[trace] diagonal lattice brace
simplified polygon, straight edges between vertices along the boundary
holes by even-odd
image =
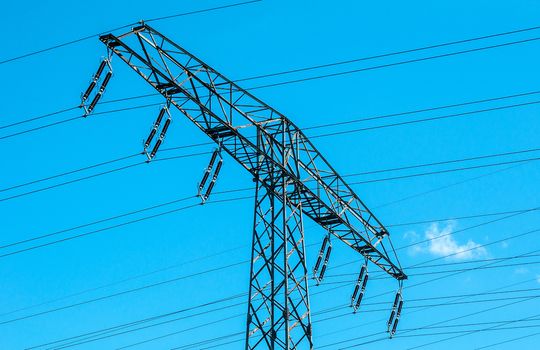
[[[256,143],[257,132],[267,135],[270,143],[278,150],[289,152],[294,161],[284,166],[267,154],[261,153],[270,159],[269,163],[281,170],[288,181],[295,184],[299,190],[288,195],[291,202],[300,202],[304,213],[328,231],[398,280],[407,279],[391,246],[389,234],[386,229],[338,174],[297,126],[283,115],[237,85],[148,25],[141,25],[118,37],[108,34],[100,38],[110,50],[124,61],[213,140],[221,144],[222,148],[254,176],[263,179],[257,172],[269,173],[270,169],[257,169],[257,159],[261,152]],[[288,136],[283,143],[276,136],[283,130]],[[269,190],[270,184],[263,181],[262,185]]]

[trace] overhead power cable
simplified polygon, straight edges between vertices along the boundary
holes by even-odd
[[[151,288],[152,286],[161,285],[179,280],[186,277],[181,277],[179,278],[175,278],[171,280],[156,283],[149,286],[145,286],[134,289],[113,294],[108,296],[102,297],[79,303],[73,304],[66,306],[30,315],[28,315],[14,319],[2,322],[0,322],[0,325],[17,321],[61,310],[86,304],[92,302],[98,301],[110,298],[115,296],[133,292],[143,289]],[[526,234],[531,234],[529,233],[540,231],[539,229],[523,233],[506,237],[505,240],[524,236]],[[445,277],[441,277],[419,283],[407,287],[409,288],[427,283],[431,281],[435,281]],[[446,276],[453,276],[457,274],[464,273],[462,272],[455,272]],[[497,264],[497,261],[487,264],[481,266],[488,266],[493,264]],[[486,246],[497,242],[493,242],[482,245],[482,246]],[[221,267],[210,271],[222,269],[228,267]],[[245,262],[236,263],[236,265],[242,264],[247,262],[243,261]],[[481,246],[478,246],[473,249],[477,249]],[[201,273],[208,273],[208,271],[204,271],[206,272]],[[453,256],[451,254],[447,256]],[[420,264],[416,264],[416,266]]]
[[[164,212],[147,216],[122,223],[84,233],[83,233],[49,242],[32,246],[2,254],[0,256],[1,258],[56,244],[101,232],[115,228],[166,215],[197,206],[199,204],[189,205],[189,206],[171,210]],[[461,232],[510,218],[519,215],[534,211],[539,210],[540,208],[536,207],[520,212],[512,213],[502,218],[499,218],[485,222],[450,233],[453,234]],[[57,231],[53,233],[39,236],[26,239],[22,241],[14,242],[8,244],[4,244],[0,249],[6,247],[13,246],[43,238],[53,236],[59,234]],[[216,201],[212,201],[212,203],[216,203],[239,200],[249,199],[253,198],[250,195],[245,197],[230,198]],[[426,243],[432,239],[426,239],[426,240],[410,244],[396,249],[397,250],[404,249],[416,245]],[[140,212],[171,204],[168,202],[166,203],[151,207],[137,212]],[[436,237],[433,239],[439,239],[450,234]],[[61,230],[60,233],[71,231],[71,229],[66,230]],[[344,264],[333,267],[336,268],[347,264]],[[120,217],[130,215],[129,213],[120,216]],[[179,199],[182,201],[187,199],[187,196],[186,199]],[[107,219],[101,222],[109,221]],[[90,224],[85,226],[93,225],[93,223]]]
[[[456,272],[458,273],[454,273],[447,275],[449,276],[445,276],[433,279],[429,281],[420,283],[415,285],[410,286],[408,287],[413,287],[419,285],[439,280],[442,278],[449,277],[462,273],[464,272]],[[539,251],[537,250],[538,251],[533,251],[528,253],[522,254],[523,256],[531,254],[536,253]],[[492,262],[492,263],[481,265],[483,266],[487,266],[499,263],[497,262]],[[323,292],[327,292],[332,290],[333,289],[328,289],[324,291],[322,291]],[[314,294],[320,294],[322,292],[320,291],[320,292]],[[517,236],[521,236],[523,234],[521,234]],[[370,297],[372,298],[376,297],[375,295],[374,297]],[[508,239],[511,238],[510,236]],[[388,293],[383,293],[386,294]],[[57,310],[52,310],[55,311]]]
[[[442,43],[426,46],[376,55],[341,61],[318,65],[311,66],[271,73],[238,79],[234,82],[239,82],[259,79],[312,70],[331,67],[341,65],[387,57],[437,48],[488,39],[498,37],[521,33],[532,31],[540,29],[540,27],[536,26],[512,31],[498,33],[482,36]],[[53,115],[76,109],[78,105],[70,108],[29,119],[8,125],[0,126],[0,129],[44,118]],[[157,94],[153,93],[144,95],[119,99],[112,101],[105,101],[101,103],[119,102],[138,98],[154,96]],[[132,24],[104,32],[109,32],[131,26]],[[85,40],[98,36],[99,34],[82,38]],[[247,3],[240,3],[226,6],[227,7],[242,5]],[[200,12],[199,11],[181,14],[186,15]],[[159,19],[155,18],[146,21],[154,21]],[[220,9],[220,7],[208,10],[213,10]],[[174,15],[171,17],[178,17],[178,15]],[[1,64],[7,62],[0,62]]]
[[[327,68],[335,66],[348,64],[363,61],[383,58],[410,53],[434,49],[449,46],[477,41],[526,32],[540,29],[540,26],[528,28],[482,36],[447,42],[410,49],[385,53],[376,55],[357,58],[349,60],[345,60],[332,63],[316,65],[313,66],[297,68],[274,73],[263,74],[251,77],[242,78],[235,81],[236,82],[248,81],[256,79],[260,79],[282,75],[302,72],[316,69]]]
[[[16,322],[59,311],[73,308],[88,304],[113,298],[122,295],[134,293],[139,291],[164,285],[190,278],[203,275],[237,266],[246,263],[244,262],[238,262],[223,266],[206,270],[191,274],[179,276],[174,278],[126,290],[104,296],[83,301],[35,313],[3,321],[0,321],[0,325]],[[240,296],[245,294],[241,294]]]
[[[540,159],[536,157],[526,159],[495,163],[484,165],[464,167],[455,169],[450,169],[424,173],[406,175],[382,179],[377,179],[355,182],[351,185],[394,180],[399,179],[411,178],[421,176],[432,175],[491,167],[527,162],[536,161]],[[346,131],[317,135],[311,138],[332,136],[345,133],[365,131],[373,129],[414,123],[465,115],[521,106],[540,103],[539,101],[522,104],[499,107],[450,115],[392,124]],[[462,159],[415,165],[399,168],[379,170],[363,173],[345,175],[345,177],[355,176],[373,173],[387,172],[397,170],[402,170],[467,161],[470,160],[488,158],[536,151],[539,149],[529,149],[513,152],[508,152],[500,154],[479,156]],[[145,160],[137,163],[117,168],[100,173],[78,179],[72,180],[47,187],[12,196],[1,198],[0,202],[39,192],[103,175],[135,167],[146,163]],[[66,175],[78,172],[99,166],[103,164],[108,164],[136,156],[130,155],[124,157],[79,169],[76,169],[66,173]],[[59,177],[64,175],[60,174],[42,179],[40,179],[2,189],[0,191],[1,192]],[[175,159],[209,154],[208,152],[195,153],[159,159],[155,161],[171,160]],[[167,150],[186,148],[184,147],[175,147]]]
[[[370,334],[361,336],[332,343],[327,345],[319,346],[319,348],[323,348],[331,346],[335,349],[335,345],[340,345],[348,342],[355,341],[356,345],[364,345],[372,343],[381,341],[388,340],[387,336],[370,341],[358,344],[358,340],[363,339],[369,338],[374,336],[386,334],[386,332],[377,332]],[[436,326],[442,324],[472,316],[493,310],[500,307],[491,308],[474,312],[470,314],[460,316],[423,326],[423,328]],[[497,288],[493,290],[489,290],[486,292],[494,292],[525,283],[526,282],[530,282],[531,279],[517,283],[512,283],[512,284]],[[338,333],[348,330],[350,330],[350,327],[346,327],[348,328],[330,332],[323,335],[324,336],[332,335]],[[431,308],[427,307],[422,309],[417,309],[413,311],[405,311],[409,315],[420,311],[424,311]],[[372,323],[370,322],[353,327],[356,328],[363,327]],[[457,301],[462,300],[468,298],[468,296],[463,297],[454,300]],[[520,255],[528,255],[533,253],[537,253],[539,251],[535,251],[527,253]],[[410,331],[400,331],[400,334],[411,332]],[[344,315],[341,315],[334,318],[346,316]],[[385,321],[385,318],[378,320],[381,321]],[[452,274],[451,276],[457,274]]]
[[[45,247],[91,235],[113,229],[152,219],[170,214],[179,212],[201,206],[199,202],[194,204],[188,205],[181,207],[139,218],[102,228],[78,234],[64,238],[32,246],[2,254],[0,256],[2,258]],[[210,201],[206,203],[220,203],[233,201],[245,199],[249,199],[252,197],[238,197],[240,198],[217,200]]]
[[[448,54],[432,56],[419,59],[396,62],[395,63],[369,67],[342,72],[315,76],[307,78],[297,79],[245,88],[248,91],[262,89],[279,86],[298,83],[308,81],[322,79],[365,71],[390,67],[410,63],[451,56],[464,53],[484,50],[499,47],[540,40],[540,36],[533,39],[523,40],[509,43],[462,51]],[[84,114],[80,116],[69,118],[52,123],[6,135],[0,137],[0,140],[6,139],[46,128],[80,119],[84,119],[85,115]],[[158,96],[160,94],[154,94],[150,95],[142,95],[145,97],[154,95]],[[129,101],[135,97],[128,97]],[[128,109],[121,109],[118,111],[126,110]],[[146,105],[147,106],[151,106],[156,104]],[[119,99],[116,101],[120,101],[123,99]],[[92,113],[95,115],[99,113]]]
[[[540,332],[536,332],[530,334],[518,337],[500,341],[487,345],[480,347],[475,348],[475,350],[480,350],[490,348],[508,343],[513,342],[532,337],[539,336],[540,336]]]
[[[514,301],[500,305],[492,307],[468,314],[467,317],[495,310],[525,302],[533,300],[539,297],[532,297],[529,299],[525,299]],[[362,346],[378,342],[388,340],[386,336],[380,338],[359,343],[354,344],[349,346],[338,348],[338,350],[343,350],[361,347]],[[341,343],[359,340],[360,339],[370,337],[368,336],[360,336],[362,337],[357,337],[340,342]],[[319,348],[331,346],[337,344],[327,344]],[[411,350],[418,347],[413,347],[406,350]],[[405,334],[400,334],[401,338]]]
[[[463,102],[458,104],[446,105],[403,112],[344,121],[328,124],[324,124],[312,126],[304,129],[310,129],[331,127],[337,125],[349,124],[369,120],[385,118],[403,115],[420,113],[426,111],[444,109],[462,105],[480,103],[488,101],[493,101],[540,93],[540,91],[535,91],[523,93],[496,97],[487,99]],[[136,154],[126,156],[81,168],[60,174],[1,189],[0,192],[2,192],[29,185],[89,169],[103,165],[121,161],[127,158],[136,156]],[[349,176],[364,175],[397,170],[403,170],[434,165],[439,165],[468,160],[472,160],[497,156],[502,156],[503,154],[491,155],[475,157],[469,159],[453,160],[429,164],[417,165],[399,168],[374,171],[347,175]],[[161,149],[161,153],[175,150],[214,144],[211,142],[202,143],[168,148]],[[520,153],[524,152],[519,151],[515,153],[508,151],[508,155]],[[114,111],[106,111],[100,114],[111,113]],[[140,106],[143,107],[153,106],[156,104]],[[208,152],[201,152],[200,155],[208,154]],[[535,151],[536,149],[524,151],[526,152]],[[123,111],[127,109],[116,110],[117,111]]]
[[[67,46],[94,38],[95,38],[105,33],[112,32],[130,27],[139,23],[137,22],[128,24],[86,36],[42,49],[34,51],[18,56],[17,56],[0,61],[0,65],[19,60]],[[263,1],[261,0],[253,0],[244,2],[236,3],[210,8],[186,12],[165,16],[147,19],[145,22],[161,21],[162,20],[197,14],[245,5]],[[533,28],[526,28],[514,32],[518,33],[524,31],[533,30]],[[502,32],[501,35],[505,35]]]

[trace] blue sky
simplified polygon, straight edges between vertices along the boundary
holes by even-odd
[[[440,340],[425,349],[472,349],[539,332],[540,261],[536,255],[496,261],[540,250],[538,211],[468,219],[445,219],[488,213],[538,208],[540,166],[532,161],[464,171],[353,185],[356,192],[390,230],[396,248],[431,239],[398,251],[405,268],[431,260],[440,266],[408,269],[400,338],[380,340],[391,305],[375,303],[392,301],[396,283],[388,279],[374,279],[367,288],[364,311],[353,315],[347,306],[361,259],[336,241],[327,280],[320,286],[310,285],[316,348],[339,349],[378,339],[357,349],[409,349]],[[0,349],[22,349],[179,310],[247,292],[253,201],[249,199],[205,205],[14,255],[0,257]],[[368,3],[353,1],[263,1],[256,4],[155,22],[153,26],[233,80],[536,26],[540,8],[536,1],[428,1]],[[540,41],[531,42],[421,62],[256,90],[256,95],[304,127],[529,92],[538,90]],[[207,155],[147,164],[13,199],[8,197],[142,161],[135,158],[40,183],[1,192],[1,246],[193,195],[208,159]],[[525,106],[435,121],[317,138],[313,142],[340,173],[345,174],[539,148],[538,103]],[[139,152],[159,107],[152,107],[94,116],[1,140],[3,161],[0,183],[2,189]],[[64,1],[50,3],[29,1],[5,3],[2,60],[143,19],[223,5],[224,1],[162,1],[157,7],[138,1],[80,3]],[[105,51],[97,38],[1,65],[1,76],[0,126],[76,105]],[[184,319],[80,345],[78,349],[169,349],[244,331],[245,296],[160,320]],[[245,82],[247,88],[538,37],[540,30],[525,33],[369,61]],[[308,131],[309,136],[540,100],[535,94],[506,100]],[[104,101],[153,92],[119,60],[114,60],[115,75],[106,92]],[[539,151],[448,165],[351,177],[351,182],[538,157]],[[207,138],[184,119],[176,112],[164,148],[206,142]],[[252,186],[250,177],[230,158],[226,158],[216,191]],[[54,236],[65,238],[196,203],[190,200]],[[52,117],[0,130],[0,137],[80,114],[76,110]],[[323,232],[311,222],[306,222],[309,266],[313,265]],[[161,102],[156,97],[99,106],[95,112]],[[539,337],[530,337],[492,349],[514,346],[532,350]],[[173,151],[170,156],[212,151],[212,145]],[[0,255],[53,240],[49,238],[14,247],[0,248]],[[483,329],[497,325],[504,329],[466,334],[453,332]],[[215,196],[216,200],[251,195],[247,192]],[[242,343],[230,343],[217,348],[238,349]],[[243,338],[235,335],[207,346]],[[133,345],[163,335],[154,341]],[[478,293],[460,301],[458,297]],[[418,221],[422,224],[398,225]]]

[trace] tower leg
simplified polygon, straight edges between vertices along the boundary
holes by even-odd
[[[304,350],[313,349],[308,291],[308,273],[305,256],[305,246],[301,206],[300,202],[294,203],[290,198],[297,198],[295,186],[289,183],[279,170],[266,166],[262,164],[259,173],[260,177],[256,183],[255,207],[252,252],[246,338],[246,350],[258,349],[285,350],[291,349]],[[289,157],[283,152],[284,164]]]

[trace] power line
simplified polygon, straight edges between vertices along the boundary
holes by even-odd
[[[88,343],[108,338],[133,332],[164,324],[166,324],[187,318],[185,317],[182,318],[165,321],[155,324],[139,327],[135,329],[122,331],[118,333],[105,335],[95,338],[83,340],[79,342],[69,344],[69,346],[61,346],[55,349],[61,349],[69,347]],[[118,349],[123,349],[157,340],[188,331],[194,328],[188,328],[163,335],[151,338],[121,347]],[[524,296],[520,297],[512,297],[504,299],[489,299],[464,302],[467,304],[474,303],[500,301],[503,300],[509,300],[521,298],[521,299],[531,297],[529,296]],[[105,330],[102,330],[74,337],[67,338],[57,341],[33,347],[27,349],[32,349],[73,339],[77,337],[82,337],[91,334],[95,334],[98,332],[102,332]],[[195,315],[207,314],[208,312],[219,311],[231,307],[243,305],[243,303],[239,303],[204,312]],[[436,297],[414,300],[416,301],[427,300],[431,300],[451,298],[453,296],[446,296],[442,297]],[[239,314],[216,320],[219,322],[242,316],[245,314]],[[416,307],[428,307],[452,305],[448,303],[441,304],[422,306],[413,306]],[[535,289],[508,291],[508,293],[512,293],[537,290],[538,288]],[[477,294],[465,295],[466,296],[481,296],[482,292]],[[367,310],[367,312],[378,311],[386,311],[386,309],[379,310]],[[316,315],[321,314],[325,312],[317,312]],[[465,303],[455,303],[456,305]],[[124,327],[123,326],[115,326],[117,327]],[[205,325],[211,325],[211,323]]]
[[[43,129],[71,122],[77,120],[84,119],[87,117],[84,115],[80,115],[78,116],[72,117],[54,122],[36,127],[16,132],[4,136],[0,136],[0,140],[8,139],[11,138]],[[106,111],[100,112],[93,112],[92,114],[93,116],[97,115],[101,115],[126,111],[157,106],[164,103],[153,103],[151,104],[147,104],[138,106],[121,108],[113,110]]]
[[[391,64],[371,67],[349,71],[323,75],[316,76],[308,78],[298,79],[263,85],[246,88],[247,91],[261,89],[278,86],[302,82],[307,81],[332,77],[340,75],[350,74],[368,70],[384,68],[391,66],[415,62],[429,59],[433,59],[458,54],[457,52],[452,54],[439,55],[421,59],[404,61]],[[0,137],[0,140],[6,139],[53,126],[69,122],[86,117],[85,115],[80,115],[82,116],[70,118],[22,131]],[[493,48],[502,46],[506,46],[509,44],[514,44],[526,42],[533,40],[540,40],[540,37],[533,39],[529,39],[525,41],[513,42],[505,44],[492,46],[492,47],[473,49],[472,51],[484,50],[489,48]],[[137,97],[127,97],[127,98],[115,100],[117,101],[128,100],[136,98]],[[119,111],[140,108],[138,107],[131,107],[133,108],[120,109]],[[145,107],[159,105],[160,103],[155,104],[145,105]],[[144,97],[160,94],[153,94],[151,95],[141,95]],[[459,53],[471,52],[471,50],[467,50]],[[94,116],[101,113],[93,113]],[[23,121],[18,124],[25,122]]]
[[[450,337],[448,338],[441,339],[427,343],[408,348],[407,350],[411,350],[431,345],[436,344],[450,340],[460,337],[470,335],[476,333],[496,329],[500,326],[494,326],[488,328],[470,331],[464,333],[459,335]],[[538,315],[531,316],[523,319],[521,320],[525,320],[529,318],[538,317],[540,314]],[[517,301],[513,303],[510,303],[510,305],[517,303],[519,303],[519,301]],[[535,299],[535,297],[531,297],[530,301],[531,300]],[[523,300],[525,301],[521,301],[521,302],[528,301],[528,300]]]
[[[406,121],[386,124],[374,126],[334,132],[315,135],[310,137],[313,139],[317,138],[333,136],[379,129],[399,126],[415,124],[438,120],[453,118],[496,111],[529,106],[539,104],[540,100],[536,101],[509,105],[490,108],[472,111],[458,113],[439,116]]]
[[[460,185],[483,178],[516,168],[524,164],[523,163],[508,167],[507,167],[486,173],[455,182],[445,185],[436,187],[429,190],[420,192],[397,199],[374,207],[374,209],[378,209],[401,203],[412,199],[420,197],[439,191],[451,188],[452,187]]]
[[[198,204],[190,205],[185,208],[175,209],[160,213],[136,219],[107,227],[65,238],[25,248],[0,255],[1,258],[48,246],[59,243],[93,234],[134,223],[177,212],[177,211],[198,206]],[[454,234],[478,227],[510,218],[515,216],[524,214],[528,212],[539,210],[540,208],[536,207],[519,212],[516,212],[502,218],[499,218],[485,222],[440,236],[438,236],[432,239],[428,239],[397,248],[396,250],[404,249],[416,245],[428,242],[434,239],[439,239],[450,234]],[[0,247],[0,249],[13,246],[70,231],[77,228],[70,228],[72,229],[63,230],[44,235],[34,237],[20,241],[10,243]],[[253,198],[251,196],[239,197],[215,201],[210,202],[215,203],[247,199]],[[152,207],[134,211],[138,213],[163,206],[171,204],[171,202],[167,202]],[[186,197],[172,202],[173,203],[186,200],[191,197]],[[111,220],[118,217],[114,217],[101,220],[98,222],[103,222]],[[94,225],[95,223],[84,224],[83,227]],[[129,213],[118,216],[119,217],[133,215]],[[77,180],[71,180],[72,182]]]
[[[285,85],[334,77],[367,71],[375,70],[409,64],[449,57],[468,53],[477,52],[498,48],[534,42],[540,40],[540,36],[532,38],[499,44],[464,50],[420,58],[407,60],[391,63],[362,68],[340,72],[327,74],[281,82],[268,84],[255,87],[245,90],[252,90]]]
[[[25,58],[43,53],[67,46],[94,38],[108,32],[112,32],[126,28],[138,24],[138,21],[125,25],[110,29],[94,34],[82,37],[46,48],[30,52],[25,54],[0,61],[0,65],[19,60]],[[146,22],[159,21],[167,19],[202,13],[224,9],[249,4],[259,2],[263,0],[252,0],[254,1],[249,1],[221,6],[210,8],[181,13],[160,17],[152,18],[144,21]],[[533,30],[533,28],[528,28],[521,30],[515,32],[530,30]]]
[[[420,283],[412,286],[409,286],[409,288],[412,287],[434,281],[441,279],[441,278],[437,278],[429,281]],[[463,271],[455,273],[452,273],[447,276],[443,276],[442,278],[443,278],[456,275],[456,274],[463,273]],[[517,235],[511,236],[506,238],[507,240],[513,238],[524,235],[522,234]],[[498,262],[493,262],[491,263],[482,265],[482,267],[492,265],[497,263]],[[522,254],[522,256],[528,255],[535,252],[533,250],[533,252],[525,254]],[[162,284],[165,282],[161,282],[158,284]],[[329,289],[328,291],[332,290],[333,289]],[[451,256],[452,254],[448,255]]]
[[[345,133],[358,132],[375,129],[401,125],[435,120],[486,112],[496,110],[519,107],[540,103],[540,101],[527,103],[493,108],[456,114],[449,115],[391,124],[346,131],[317,135],[311,137],[313,138],[333,136]],[[540,160],[538,157],[512,161],[495,163],[484,165],[466,167],[407,175],[381,179],[377,179],[355,182],[351,183],[352,185],[401,179],[430,175],[469,170],[512,164],[528,162]],[[499,154],[478,156],[461,159],[444,161],[440,162],[415,165],[398,168],[378,170],[371,171],[363,174],[386,172],[390,171],[424,167],[441,164],[446,164],[466,161],[476,159],[480,159],[515,154],[538,151],[538,149],[529,149],[513,152],[508,152]],[[58,184],[24,193],[0,199],[0,202],[58,187],[80,181],[138,166],[147,163],[144,161],[111,170]],[[58,177],[63,175],[56,175],[47,178],[35,180],[25,184],[16,185],[0,190],[1,192]],[[156,159],[156,161],[162,160],[171,160],[175,159],[208,154],[208,152],[201,152],[171,157],[163,159]],[[68,172],[69,174],[82,171],[86,168],[98,167],[101,163]],[[118,160],[107,161],[102,164],[108,164],[125,159],[120,157]],[[363,175],[362,173],[346,175],[345,176],[352,176]],[[175,147],[167,150],[177,149],[183,147]],[[133,157],[136,155],[130,155],[125,158]]]
[[[465,316],[459,317],[460,318],[468,317],[491,311],[524,302],[532,300],[539,297],[532,297],[529,299],[519,300],[492,307],[475,312],[469,314]],[[342,350],[355,348],[377,342],[383,341],[388,339],[386,336],[385,337],[356,344],[340,348],[337,350]],[[360,339],[370,337],[368,336],[361,336],[363,337],[358,337],[339,342],[342,343]],[[328,344],[318,348],[330,346],[336,344]],[[401,333],[399,337],[404,337]],[[406,350],[411,350],[414,348],[409,348]]]
[[[517,30],[476,37],[454,41],[447,42],[431,45],[415,48],[381,54],[330,63],[305,67],[278,72],[265,74],[239,79],[234,82],[246,81],[271,77],[281,75],[296,73],[317,69],[330,67],[363,61],[382,58],[410,53],[459,44],[488,39],[497,37],[526,32],[540,29],[540,26],[536,26]]]
[[[503,268],[519,266],[534,265],[540,264],[540,261],[528,261],[530,262],[525,262],[509,264],[495,266],[479,267],[473,267],[439,271],[419,272],[410,274],[407,276],[413,277],[433,275],[457,272],[475,271],[482,270],[487,270]],[[346,283],[356,283],[356,278],[351,280],[347,280],[321,283],[321,285],[328,285]],[[347,276],[357,276],[357,273],[351,273],[349,274],[342,274],[328,275],[324,278],[342,277]],[[369,280],[375,280],[388,279],[388,277],[382,276],[375,276]],[[502,259],[494,259],[499,261]],[[412,300],[408,300],[409,303]],[[368,305],[367,303],[362,305]]]
[[[187,275],[185,275],[162,281],[122,291],[104,296],[83,301],[47,310],[40,312],[3,321],[0,321],[0,325],[16,322],[59,311],[73,308],[88,304],[113,298],[122,295],[129,294],[143,290],[175,282],[189,278],[206,274],[241,265],[245,263],[244,261],[202,271]]]
[[[468,317],[481,313],[486,312],[486,310],[481,310],[483,311],[476,312],[472,314],[460,316],[455,318],[449,319],[442,321],[430,324],[423,327],[429,327],[438,325],[442,324],[456,320]],[[380,332],[376,333],[373,333],[369,335],[365,335],[357,338],[340,341],[339,344],[349,342],[349,341],[362,339],[386,333],[387,332]],[[531,279],[517,283],[513,283],[505,286],[490,290],[487,292],[502,290],[506,288],[517,286],[527,282],[531,282]],[[326,336],[333,334],[339,333],[351,329],[348,326],[346,329],[330,332],[323,335]],[[420,311],[424,311],[431,308],[427,307],[423,309],[417,309],[413,311],[406,313],[409,315]],[[371,323],[364,323],[354,327],[356,328],[365,326]],[[463,298],[453,299],[457,301],[469,298],[467,297],[461,297]],[[388,339],[385,337],[372,342],[376,342]],[[385,318],[377,320],[382,322],[386,320]],[[529,252],[525,254],[530,254]],[[400,335],[402,332],[400,330]]]
[[[498,262],[494,262],[483,266],[487,266],[490,265],[495,264]],[[136,321],[132,324],[138,324],[142,321]],[[327,292],[333,289],[328,289],[322,292]],[[448,276],[451,276],[456,275],[456,273],[453,273]],[[125,325],[120,325],[122,326],[113,327],[113,328],[122,327]],[[441,278],[437,278],[437,279],[430,280],[432,281],[438,280]],[[530,253],[525,254],[521,254],[524,255],[522,256],[527,255],[532,253]],[[149,319],[155,319],[155,317],[151,318]],[[164,283],[162,282],[158,283],[160,284]],[[315,294],[320,294],[321,292],[318,293]],[[463,272],[459,272],[457,273],[461,273]],[[99,331],[97,332],[101,332],[103,331]],[[531,252],[533,253],[535,252]],[[106,330],[108,330],[107,328]]]
[[[365,118],[356,119],[328,124],[316,125],[305,129],[324,128],[338,125],[354,123],[366,120],[385,118],[402,115],[419,113],[425,111],[449,108],[460,105],[473,104],[504,99],[513,98],[517,96],[522,96],[540,93],[540,91],[533,91],[524,93],[502,96],[481,100],[469,101],[457,104],[440,106],[410,111],[377,116]],[[474,157],[468,159],[452,160],[428,164],[408,166],[399,168],[389,169],[346,175],[349,176],[364,175],[397,170],[403,170],[434,165],[439,165],[471,160],[501,156],[506,154],[499,154],[497,155],[489,155]],[[0,191],[1,192],[33,184],[65,175],[74,173],[93,168],[102,165],[124,160],[124,156],[120,158],[73,170],[69,172],[48,177],[17,185],[2,189]],[[161,149],[162,153],[163,152],[198,146],[211,145],[214,143],[212,142],[195,144]],[[125,109],[119,109],[110,111],[98,112],[98,114],[102,114],[111,113],[128,110],[136,108],[143,108],[157,105],[151,104],[136,107],[132,107]],[[514,152],[507,152],[507,155],[530,152],[533,152],[539,149],[532,149]],[[204,152],[199,155],[208,154],[208,152]],[[128,157],[133,157],[137,155],[129,155]]]
[[[456,172],[485,168],[490,167],[495,167],[505,165],[520,163],[531,162],[540,160],[540,157],[533,157],[535,158],[530,158],[511,161],[500,162],[480,165],[463,167],[427,172],[391,177],[353,182],[350,183],[350,185],[355,185],[371,183],[382,182],[397,180],[434,175]]]
[[[91,235],[113,229],[159,217],[197,207],[201,205],[200,203],[195,203],[197,204],[192,204],[151,215],[135,219],[125,222],[102,228],[68,237],[45,243],[36,245],[2,254],[0,256],[2,258],[45,247]],[[209,201],[205,203],[220,203],[233,201],[246,199],[250,199],[252,197],[241,197],[237,198]]]
[[[187,265],[193,263],[198,262],[215,257],[237,250],[244,246],[238,246],[226,250],[192,259],[184,262],[164,267],[140,274],[128,277],[102,285],[89,288],[70,294],[50,300],[12,310],[1,314],[0,317],[5,316],[50,304],[65,300],[107,288],[153,275],[166,271]]]
[[[535,332],[537,333],[534,333],[523,336],[518,337],[494,343],[484,346],[476,348],[475,349],[475,350],[479,350],[497,346],[500,345],[505,344],[516,341],[540,335],[540,332]]]

